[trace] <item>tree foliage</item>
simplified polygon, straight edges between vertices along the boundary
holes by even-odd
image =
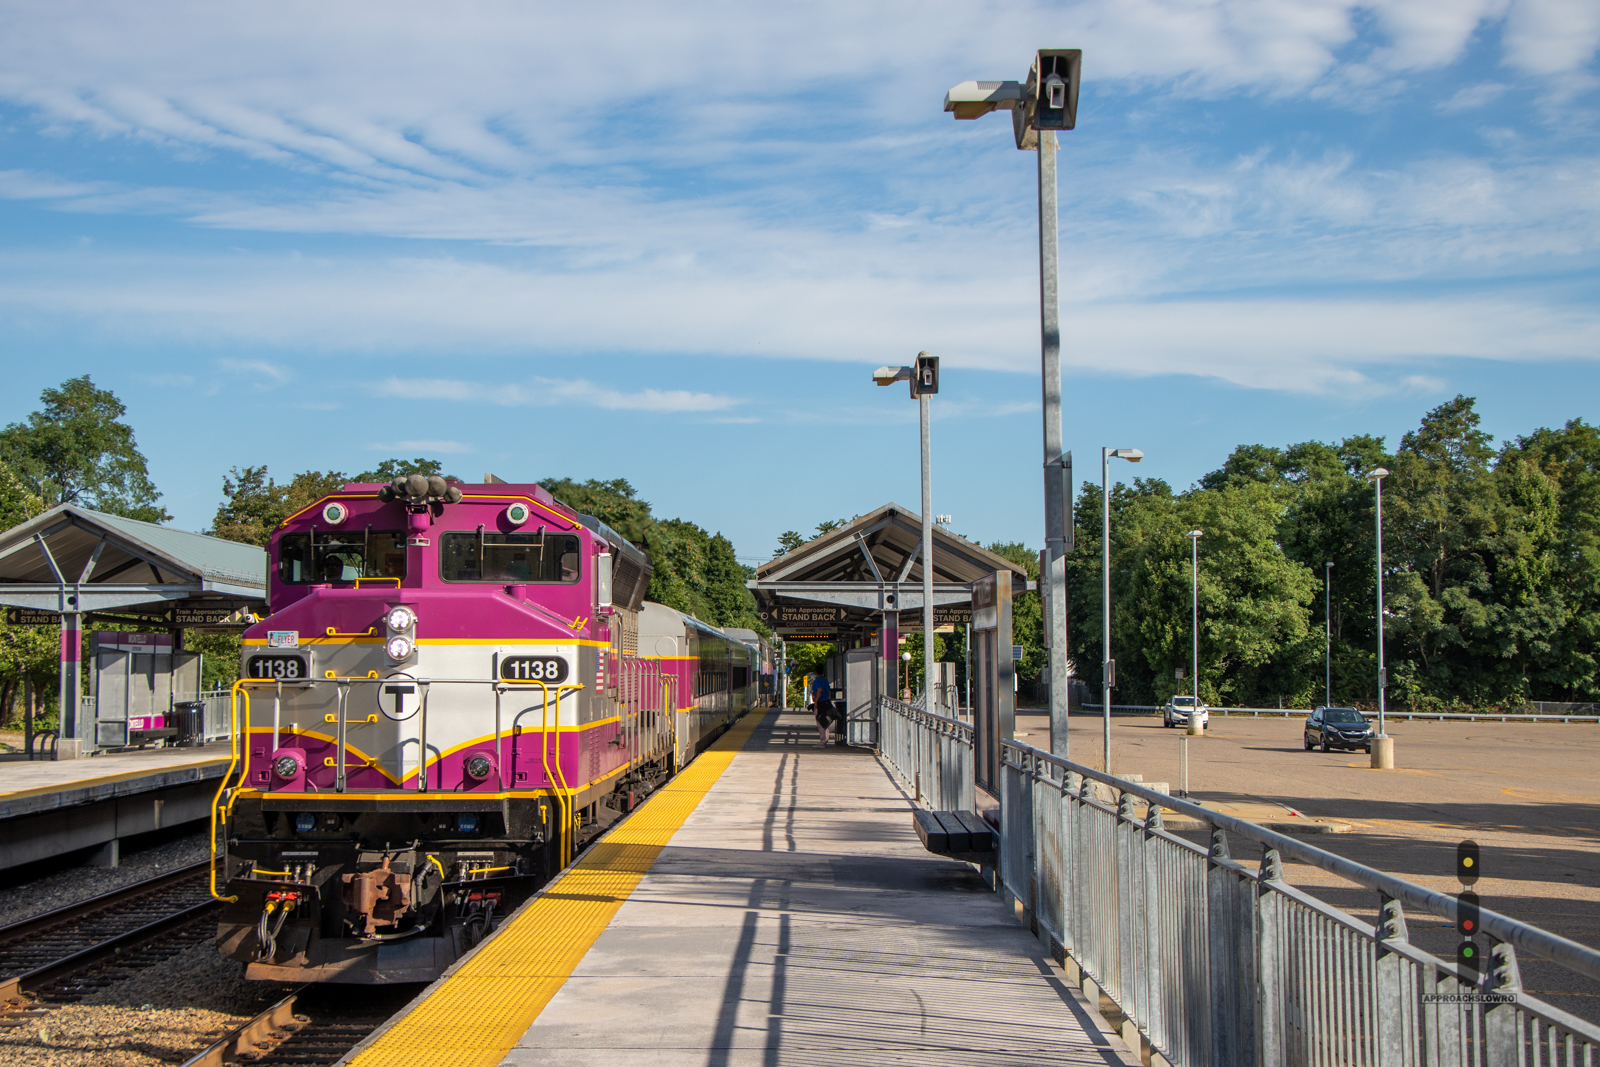
[[[692,615],[712,625],[740,627],[771,634],[759,618],[753,596],[744,584],[755,572],[738,562],[732,543],[721,534],[711,534],[692,522],[680,519],[658,520],[626,479],[576,481],[564,478],[543,480],[540,484],[558,499],[582,513],[593,515],[650,553],[654,569],[646,597]]]
[[[13,423],[0,432],[0,459],[26,483],[28,491],[49,506],[65,503],[150,522],[164,522],[172,517],[156,503],[161,497],[148,475],[147,462],[137,447],[132,429],[121,420],[127,410],[111,391],[97,388],[87,374],[41,392],[42,409],[31,414],[26,423]]]

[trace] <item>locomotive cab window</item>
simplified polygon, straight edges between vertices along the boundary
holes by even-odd
[[[405,578],[405,533],[401,531],[341,531],[337,533],[312,532],[284,534],[279,538],[277,576],[279,581],[288,584],[331,583],[337,584],[354,582],[357,578]]]
[[[448,582],[492,582],[504,584],[576,583],[580,578],[579,539],[572,535],[541,532],[506,532],[481,530],[446,532],[441,541],[441,577]]]

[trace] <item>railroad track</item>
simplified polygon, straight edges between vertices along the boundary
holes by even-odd
[[[210,862],[202,862],[0,928],[0,1003],[21,1001],[25,992],[40,1002],[71,1003],[144,967],[152,965],[215,935],[215,912],[220,905],[210,898],[208,887]]]
[[[221,1067],[225,1064],[244,1062],[261,1067],[288,1065],[319,1067],[334,1064],[387,1020],[415,995],[416,985],[397,987],[347,987],[305,986],[283,998],[185,1062],[181,1067]]]

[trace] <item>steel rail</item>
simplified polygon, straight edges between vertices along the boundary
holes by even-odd
[[[1015,751],[1036,762],[1052,764],[1175,813],[1191,817],[1338,876],[1455,923],[1457,903],[1454,898],[1311,846],[1297,839],[1105,773],[1017,742],[1003,741],[1002,752]],[[1499,940],[1600,981],[1600,953],[1576,942],[1482,907],[1479,913],[1481,928]],[[1024,764],[1012,764],[1023,771]]]
[[[239,1058],[241,1053],[255,1053],[259,1043],[270,1039],[272,1035],[296,1020],[294,1014],[295,1001],[308,987],[302,986],[235,1028],[206,1048],[182,1063],[180,1067],[220,1067]]]
[[[0,927],[0,947],[25,939],[57,924],[84,917],[208,873],[211,861],[201,861],[91,898],[30,917]]]
[[[0,1001],[13,998],[25,992],[47,986],[57,980],[109,957],[157,939],[169,931],[214,912],[220,906],[215,900],[206,900],[97,943],[79,951],[0,982]]]

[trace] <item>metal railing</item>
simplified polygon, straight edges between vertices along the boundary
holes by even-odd
[[[1528,722],[1552,721],[1600,723],[1600,714],[1563,712],[1558,710],[1546,710],[1519,712],[1467,713],[1413,712],[1386,710],[1385,717],[1390,720]],[[1210,713],[1222,716],[1281,717],[1307,717],[1313,709],[1299,708],[1266,708],[1206,707]],[[1164,705],[1123,705],[1111,704],[1112,715],[1152,716],[1161,714]],[[1074,708],[1074,712],[1099,713],[1102,705],[1085,703]],[[1376,719],[1376,712],[1365,712],[1369,719]],[[1593,709],[1596,705],[1573,705]],[[1542,706],[1538,701],[1529,708]]]
[[[891,698],[881,698],[879,713],[879,752],[905,779],[917,800],[936,810],[973,810],[974,804],[973,730],[971,724],[931,713]]]
[[[1521,988],[1519,953],[1600,981],[1600,954],[1565,938],[1483,909],[1481,927],[1493,943],[1489,972],[1483,979],[1412,945],[1405,925],[1407,910],[1455,920],[1455,899],[1334,855],[1295,839],[1010,741],[1003,747],[998,880],[1024,907],[1035,932],[1082,983],[1105,992],[1125,1018],[1124,1037],[1148,1043],[1152,1056],[1179,1067],[1357,1064],[1471,1067],[1590,1067],[1600,1046],[1600,1028],[1535,998]],[[964,725],[883,700],[884,759],[903,779],[925,783],[916,790],[932,808],[961,808],[962,781],[970,782],[971,730]],[[1290,886],[1282,867],[1286,858],[1309,864],[1378,894],[1377,927]],[[1175,812],[1210,827],[1209,848],[1201,848],[1163,829],[1163,812]],[[1231,858],[1230,841],[1259,844],[1263,857],[1255,871]],[[1115,808],[1094,799],[1093,782],[1110,786],[1120,798]]]

